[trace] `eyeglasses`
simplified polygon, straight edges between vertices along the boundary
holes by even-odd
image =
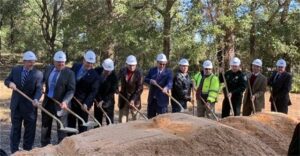
[[[206,68],[203,70],[213,70],[210,68]]]
[[[167,64],[161,63],[159,63],[159,65],[164,66]]]

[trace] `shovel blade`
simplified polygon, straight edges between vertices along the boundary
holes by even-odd
[[[87,121],[89,122],[83,123],[83,126],[88,127],[94,127],[98,125],[98,124],[92,121]]]
[[[68,127],[63,127],[65,128],[60,128],[61,131],[71,133],[79,133],[79,131],[77,129]]]

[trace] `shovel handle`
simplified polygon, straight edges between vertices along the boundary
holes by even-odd
[[[224,72],[221,72],[224,82],[224,84],[226,91],[227,96],[231,110],[231,112],[234,116],[235,115],[233,109],[233,105],[231,100],[232,99],[228,97],[229,90],[228,89],[227,83]]]
[[[96,98],[94,101],[96,104],[97,107],[100,108],[103,113],[109,122],[110,126],[112,124],[111,120],[105,111],[102,107],[103,106],[98,106],[97,104],[100,102],[97,102]]]
[[[99,126],[100,128],[102,126],[96,118],[86,109],[83,110],[89,115],[89,116],[93,118],[93,119]],[[83,105],[75,96],[73,97],[74,99],[77,103],[78,104],[82,107]]]
[[[65,128],[64,127],[62,123],[57,117],[50,113],[50,112],[40,105],[38,105],[36,106],[40,109],[55,120],[59,123],[61,128]],[[28,96],[27,95],[17,88],[13,89],[16,91],[31,102],[33,103],[34,101]]]
[[[120,93],[119,92],[119,96],[123,99],[131,106],[139,113],[143,116],[144,119],[148,120],[148,119],[144,114],[140,112],[138,108],[137,108],[133,105],[131,105],[127,98],[123,95]]]
[[[219,119],[216,115],[210,108],[207,102],[201,97],[200,98],[201,100],[207,108],[213,115],[216,120],[219,121]]]
[[[168,93],[164,93],[169,97],[180,107],[181,111],[179,112],[183,112],[184,110],[184,109],[180,103],[173,97]],[[163,91],[163,88],[156,83],[153,84],[157,87],[162,91]]]
[[[253,94],[252,89],[249,78],[247,78],[247,80],[249,88],[250,95],[251,97],[250,98],[252,105],[253,110],[253,114],[256,114],[255,105],[253,100],[252,99]]]
[[[82,121],[83,124],[87,123],[82,119],[84,118],[82,118],[70,109],[67,107],[64,109],[73,115],[77,118]],[[55,101],[53,102],[60,106],[60,102],[53,98],[49,97],[44,93],[42,93],[46,96],[48,97],[46,98],[49,98],[53,101]]]

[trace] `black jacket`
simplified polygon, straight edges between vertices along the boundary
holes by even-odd
[[[178,100],[181,101],[190,101],[191,99],[190,94],[191,96],[192,82],[189,75],[183,76],[184,75],[180,72],[178,72],[175,76],[173,80],[173,87],[171,91],[173,97]]]
[[[276,103],[279,103],[283,105],[290,105],[290,100],[289,93],[291,89],[292,80],[292,76],[287,72],[283,72],[279,77],[278,79],[274,80],[276,76],[277,72],[275,71],[274,71],[271,76],[268,80],[268,85],[272,87],[272,96],[276,99]]]
[[[75,95],[74,95],[82,104],[86,104],[90,109],[91,105],[92,107],[93,101],[98,91],[100,78],[96,71],[93,69],[91,69],[87,71],[87,72],[81,79],[77,80],[76,81],[76,88]],[[83,64],[74,64],[72,68],[71,69],[75,74],[75,80],[76,78],[78,73],[82,65]],[[79,106],[77,103],[76,106]]]
[[[225,72],[225,78],[227,83],[228,91],[232,93],[232,96],[242,96],[242,95],[245,90],[247,86],[247,79],[243,72],[241,71],[236,72],[232,72],[232,70],[229,70]],[[224,80],[221,73],[220,75],[219,73],[219,78],[221,84],[222,82],[223,84]],[[224,86],[223,91],[225,94],[226,92],[226,90]]]
[[[98,67],[94,69],[98,74],[100,77],[98,92],[96,96],[96,99],[98,102],[103,100],[104,102],[103,108],[104,107],[109,107],[114,106],[115,102],[114,97],[114,95],[118,87],[118,81],[117,76],[115,72],[116,71],[112,71],[112,73],[105,79],[102,74],[104,69],[102,67]]]

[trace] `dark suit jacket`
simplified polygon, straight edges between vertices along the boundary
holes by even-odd
[[[25,82],[23,88],[21,85],[22,74],[23,66],[15,66],[17,67],[13,67],[9,75],[5,80],[5,82],[4,82],[6,86],[9,86],[10,81],[11,82],[15,83],[18,89],[19,89],[27,95],[32,99],[36,99],[39,100],[42,94],[42,83],[43,75],[41,71],[34,69],[31,70]],[[11,101],[10,108],[13,112],[18,105],[21,110],[22,110],[26,112],[30,112],[34,110],[35,107],[33,106],[31,102],[15,91],[13,91]]]
[[[118,81],[117,76],[115,72],[116,71],[112,71],[112,72],[105,80],[104,77],[103,78],[102,73],[104,69],[102,67],[99,67],[95,68],[96,71],[100,77],[100,83],[97,95],[96,96],[97,101],[99,101],[103,100],[106,108],[109,107],[113,107],[115,103],[114,97],[114,93],[116,92],[118,85]]]
[[[162,73],[158,75],[158,68],[156,67],[154,67],[149,70],[148,74],[145,78],[145,82],[148,84],[150,84],[150,81],[151,79],[156,80],[156,81],[162,88],[167,87],[169,88],[167,89],[172,89],[173,83],[173,78],[172,71],[169,69],[165,68],[162,72]],[[148,98],[148,104],[151,104],[154,97],[158,100],[157,101],[158,105],[162,107],[166,107],[168,105],[169,101],[169,97],[162,92],[157,86],[151,85],[150,86],[150,88]]]
[[[54,91],[54,96],[53,98],[60,102],[61,102],[65,101],[70,107],[70,102],[74,95],[75,91],[75,79],[74,72],[68,68],[66,66],[60,73],[59,77],[58,77]],[[54,66],[52,65],[47,67],[46,68],[44,74],[44,81],[46,88],[46,94],[48,93],[49,89],[48,83],[50,74],[54,68]],[[49,103],[48,102],[50,99],[45,96],[43,103],[44,107],[45,106]],[[61,109],[56,103],[56,110],[60,110]]]
[[[126,97],[129,101],[134,100],[134,105],[140,109],[141,109],[141,95],[143,91],[143,74],[141,70],[137,69],[134,71],[132,76],[130,80],[126,80],[127,72],[127,67],[123,67],[119,72],[118,77],[121,82],[121,88],[120,93]],[[126,103],[122,98],[119,98],[119,107],[122,108]]]
[[[272,94],[275,99],[276,103],[283,105],[289,105],[291,104],[290,101],[289,93],[291,89],[292,80],[292,76],[287,72],[283,72],[279,78],[275,81],[274,80],[277,73],[278,72],[274,71],[268,81],[268,85],[272,87]]]
[[[251,90],[252,88],[252,94],[255,95],[255,99],[254,103],[256,108],[260,110],[265,107],[265,93],[267,85],[267,78],[263,75],[261,74],[262,73],[258,74],[253,84]],[[251,105],[252,107],[250,96],[250,88],[248,84],[244,95],[243,102],[244,105]],[[251,77],[252,73],[247,74],[248,81]]]
[[[99,85],[99,80],[100,78],[96,71],[93,69],[91,69],[87,71],[87,72],[81,79],[77,80],[76,81],[76,87],[75,96],[82,104],[86,104],[90,109],[91,105],[92,107],[93,101],[98,91]],[[75,79],[77,75],[82,65],[83,64],[74,64],[72,68],[71,69],[75,74]],[[75,101],[75,106],[80,106],[76,103]]]

